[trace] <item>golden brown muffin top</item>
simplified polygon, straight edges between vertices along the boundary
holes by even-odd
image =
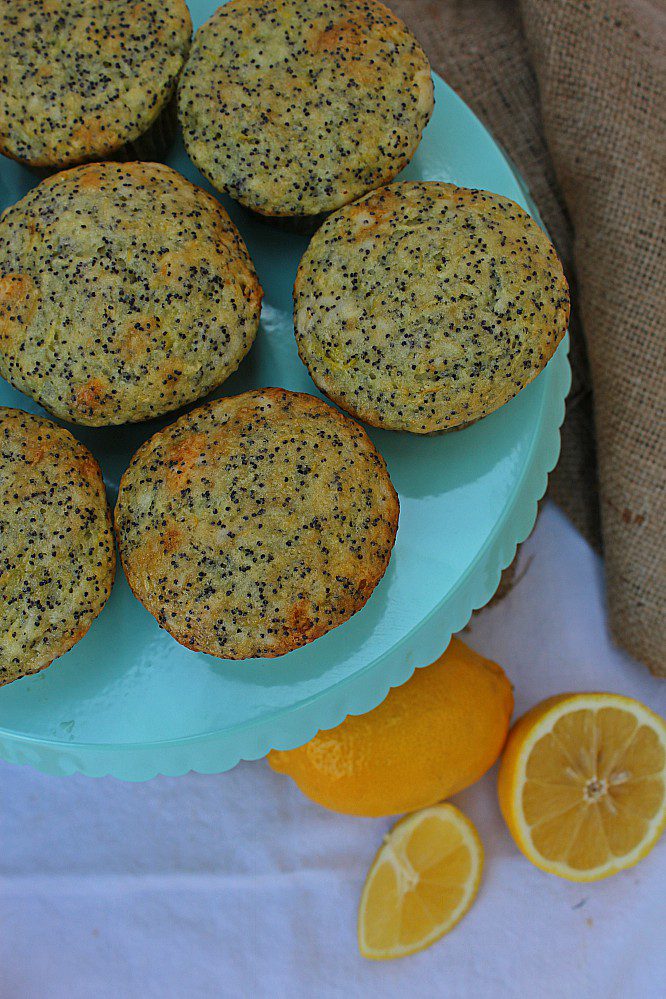
[[[197,33],[179,87],[179,114],[187,150],[196,165],[216,187],[257,212],[274,216],[309,216],[334,209],[391,180],[411,159],[433,109],[433,88],[428,61],[419,43],[396,16],[377,0],[229,0]]]
[[[438,182],[409,182],[392,184],[334,213],[317,231],[301,261],[294,289],[296,335],[299,352],[318,387],[349,413],[375,426],[426,433],[458,427],[479,419],[507,402],[542,370],[566,332],[569,314],[568,288],[559,259],[548,237],[521,207],[500,195]]]
[[[60,167],[109,156],[147,131],[171,97],[189,49],[192,24],[185,0],[2,0],[0,12],[0,152],[33,166]]]
[[[47,178],[0,218],[0,374],[55,415],[76,423],[97,426],[146,420],[194,401],[218,386],[236,369],[253,342],[259,322],[262,292],[245,246],[232,221],[216,199],[165,165],[148,163],[109,163],[79,166]]]
[[[72,647],[85,634],[109,597],[115,570],[115,549],[110,515],[100,468],[86,447],[75,440],[70,433],[49,421],[16,409],[0,408],[0,685],[41,670]]]
[[[122,478],[115,518],[123,565],[132,590],[165,629],[187,648],[230,659],[278,656],[314,640],[350,617],[363,606],[387,568],[397,529],[399,503],[384,462],[361,427],[317,398],[280,389],[261,389],[209,403],[180,418],[141,447]]]

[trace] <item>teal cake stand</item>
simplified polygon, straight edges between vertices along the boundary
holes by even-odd
[[[386,460],[401,503],[400,527],[389,570],[364,609],[348,622],[308,646],[277,659],[230,662],[191,652],[177,644],[133,597],[119,568],[111,599],[82,642],[43,672],[0,688],[0,757],[53,774],[113,775],[124,780],[144,780],[159,774],[226,771],[242,759],[259,759],[272,748],[294,748],[351,714],[364,713],[379,704],[392,686],[404,683],[416,668],[434,661],[450,639],[495,592],[502,572],[534,525],[538,504],[559,454],[559,434],[570,377],[565,341],[543,373],[503,409],[462,432],[429,438],[372,430],[371,437]],[[226,198],[221,198],[244,236],[265,291],[261,328],[253,350],[219,394],[235,394],[250,388],[270,385],[317,393],[298,356],[292,329],[291,290],[306,239],[254,218]],[[436,109],[415,158],[402,178],[448,181],[502,193],[535,213],[526,190],[489,134],[457,95],[440,78],[435,79]],[[93,430],[70,427],[91,449],[102,465],[111,501],[115,502],[119,479],[136,447],[168,420],[134,426]],[[37,182],[31,172],[0,156],[0,208],[13,203]],[[40,413],[40,408],[0,379],[0,404]],[[178,144],[167,161],[190,179],[210,189]],[[215,3],[190,3],[196,28],[212,12]]]

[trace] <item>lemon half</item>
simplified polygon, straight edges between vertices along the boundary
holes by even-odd
[[[501,810],[518,847],[538,868],[574,881],[597,881],[635,864],[653,848],[666,824],[666,722],[647,707],[628,697],[604,693],[563,694],[540,703],[519,720],[510,733],[500,767],[498,789]]]

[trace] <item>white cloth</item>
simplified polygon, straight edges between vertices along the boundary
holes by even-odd
[[[225,775],[159,779],[135,786],[110,779],[49,778],[22,767],[0,765],[0,999],[195,999],[199,997],[401,997],[587,999],[651,999],[664,995],[664,954],[666,841],[635,869],[595,885],[575,885],[539,872],[519,854],[501,820],[496,801],[494,771],[454,800],[476,823],[487,852],[482,889],[470,913],[450,935],[419,956],[382,964],[364,961],[356,951],[356,910],[363,879],[390,821],[340,817],[311,804],[289,780],[260,763],[245,763]],[[505,600],[476,617],[465,639],[504,666],[515,686],[517,714],[549,694],[572,689],[604,689],[634,695],[664,714],[666,686],[611,645],[605,626],[601,564],[556,509],[548,505],[521,556],[522,580]]]

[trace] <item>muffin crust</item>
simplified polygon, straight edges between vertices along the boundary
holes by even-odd
[[[7,0],[0,7],[0,153],[34,166],[57,168],[114,155],[127,143],[139,138],[155,121],[175,91],[177,79],[188,52],[192,27],[186,0]]]
[[[317,386],[346,411],[375,426],[424,434],[464,426],[495,410],[512,398],[543,369],[566,332],[569,314],[568,290],[561,264],[547,236],[519,205],[498,195],[437,182],[405,183],[386,187],[333,214],[316,233],[302,259],[294,287],[294,320],[299,353]]]
[[[391,180],[411,159],[433,109],[433,88],[428,61],[418,42],[396,16],[377,0],[229,0],[197,33],[179,87],[179,114],[188,155],[212,184],[256,212],[276,217],[303,217],[330,211]]]
[[[0,374],[55,415],[75,423],[97,426],[143,421],[192,402],[218,386],[237,368],[253,342],[258,327],[262,291],[241,236],[218,201],[163,164],[105,163],[79,166],[46,179],[3,215],[0,221]]]
[[[132,590],[163,627],[187,648],[230,659],[277,656],[306,644],[348,619],[364,605],[387,568],[397,529],[398,501],[383,460],[359,426],[317,398],[280,389],[262,389],[211,402],[184,416],[141,446],[122,478],[115,519],[123,566]]]
[[[115,551],[111,519],[100,468],[88,449],[73,438],[69,432],[46,420],[16,409],[0,408],[0,685],[43,669],[73,646],[85,634],[109,597],[115,571]]]

